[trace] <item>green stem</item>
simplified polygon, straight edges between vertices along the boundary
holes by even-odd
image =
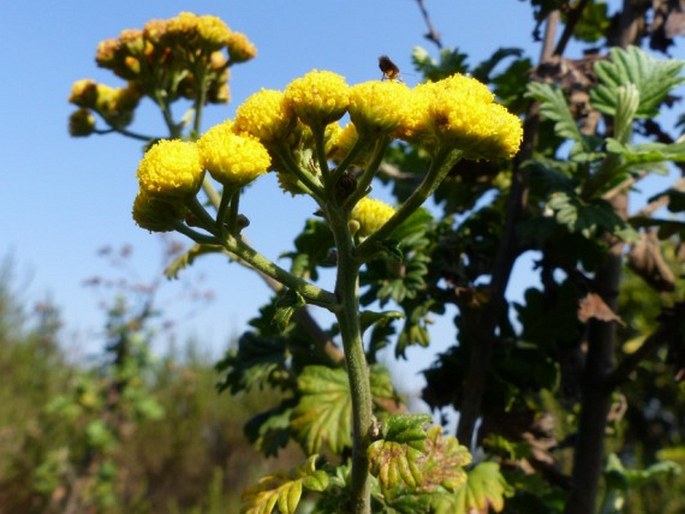
[[[277,148],[274,150],[281,163],[286,169],[281,171],[295,175],[305,186],[308,190],[309,194],[318,202],[323,198],[323,189],[320,184],[317,184],[317,179],[307,171],[302,169],[294,160],[287,145]]]
[[[344,204],[345,207],[352,208],[362,197],[366,195],[372,181],[375,176],[382,161],[386,150],[391,140],[387,135],[383,135],[376,143],[374,150],[373,156],[366,169],[358,181],[355,192],[351,196],[347,198]]]
[[[334,294],[318,287],[292,274],[275,264],[266,257],[255,250],[242,240],[229,234],[224,241],[224,248],[233,253],[250,266],[279,282],[301,294],[307,302],[321,307],[335,313],[341,309],[339,302]]]
[[[361,151],[367,146],[368,142],[365,138],[358,137],[358,138],[352,148],[335,169],[331,175],[330,187],[332,188],[337,182],[345,171],[346,171]]]
[[[203,179],[202,188],[206,195],[208,199],[215,209],[219,208],[221,201],[221,196],[216,189],[210,178],[207,173]]]
[[[146,142],[150,142],[160,138],[143,134],[141,134],[122,128],[114,127],[109,128],[111,129],[102,130],[98,129],[94,130],[94,134],[103,135],[110,134],[115,132],[130,138]]]
[[[377,251],[377,244],[388,236],[425,202],[428,197],[433,193],[453,166],[461,157],[461,151],[450,149],[441,149],[434,159],[429,170],[420,185],[387,222],[378,230],[361,243],[357,249],[357,257],[362,263]]]
[[[346,211],[342,209],[329,209],[328,216],[334,236],[338,253],[338,262],[335,293],[342,308],[336,313],[342,339],[351,394],[353,421],[352,471],[350,488],[351,500],[350,511],[356,514],[370,514],[370,485],[369,464],[367,453],[369,442],[369,432],[372,421],[372,397],[370,387],[369,371],[363,346],[359,315],[359,265],[355,258],[354,242],[348,228]]]

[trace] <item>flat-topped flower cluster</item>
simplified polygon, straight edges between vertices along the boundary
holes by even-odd
[[[380,141],[386,146],[393,139],[400,139],[422,147],[433,155],[457,151],[463,158],[492,160],[512,157],[518,150],[522,136],[522,127],[519,119],[494,101],[494,96],[485,85],[472,78],[460,74],[411,88],[402,82],[377,80],[349,86],[343,77],[330,71],[314,70],[292,82],[282,91],[263,89],[249,97],[237,110],[235,118],[212,128],[196,142],[173,140],[160,141],[146,153],[138,169],[140,192],[133,215],[141,226],[154,230],[145,216],[145,198],[177,203],[198,194],[205,171],[226,188],[240,188],[269,170],[278,172],[281,186],[292,193],[314,193],[327,189],[336,168],[329,168],[330,161],[346,167],[353,163],[363,169],[373,157]],[[366,205],[374,213],[373,222],[359,228],[359,235],[369,235],[379,224],[379,217],[390,217],[395,210],[380,207],[376,202],[358,202],[362,194],[356,198],[356,218],[365,219],[363,211]],[[343,128],[339,122],[347,113],[350,122]]]

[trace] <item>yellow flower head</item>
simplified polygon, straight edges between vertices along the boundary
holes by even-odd
[[[249,41],[249,40],[245,34],[238,32],[231,32],[227,43],[229,56],[232,63],[238,63],[245,62],[254,58],[257,54],[257,49],[253,43]]]
[[[521,123],[518,117],[510,113],[501,105],[484,102],[475,95],[465,95],[461,92],[447,89],[436,91],[430,110],[432,123],[438,138],[442,143],[463,150],[465,159],[485,159],[510,158],[514,156],[520,145],[523,133]]]
[[[80,108],[71,114],[69,121],[69,132],[72,137],[84,137],[93,133],[95,129],[95,118],[89,109],[85,108]]]
[[[284,95],[281,91],[263,89],[245,100],[243,104],[237,109],[233,127],[235,133],[245,132],[257,138],[267,147],[285,138],[295,126],[297,120],[289,104],[284,101]]]
[[[137,175],[141,191],[150,196],[183,199],[193,196],[198,192],[202,182],[204,169],[199,147],[194,143],[177,140],[161,140],[150,148],[145,154],[138,167]]]
[[[306,124],[312,126],[324,126],[337,120],[343,116],[349,104],[349,87],[342,76],[329,71],[323,71],[313,70],[302,77],[294,80],[285,89],[285,99],[291,106],[300,119]]]
[[[350,98],[349,111],[350,117],[360,133],[388,133],[401,126],[408,112],[407,106],[410,96],[410,90],[405,84],[395,81],[370,81],[355,85],[350,88]]]
[[[446,145],[462,150],[465,158],[476,159],[494,159],[502,157],[512,157],[518,149],[522,135],[521,123],[517,117],[507,112],[505,108],[494,103],[494,96],[485,85],[475,79],[459,74],[455,74],[447,78],[436,82],[418,85],[412,91],[405,123],[394,133],[398,137],[425,147],[432,148],[439,144]]]
[[[237,134],[231,131],[232,123],[228,121],[210,128],[197,142],[199,147],[205,168],[209,171],[213,178],[224,185],[243,186],[268,170],[271,160],[265,147],[257,140],[249,136]]]
[[[359,225],[358,235],[362,237],[366,237],[374,233],[394,215],[395,209],[389,205],[379,200],[365,197],[356,204],[351,213],[350,219],[358,223]]]
[[[165,232],[174,230],[176,222],[184,218],[185,208],[181,202],[150,196],[143,191],[139,191],[134,201],[132,212],[132,216],[135,222],[142,228],[156,232]]]

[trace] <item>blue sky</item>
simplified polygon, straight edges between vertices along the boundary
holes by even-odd
[[[233,70],[231,84],[233,100],[230,105],[207,108],[204,128],[231,116],[239,103],[261,87],[279,89],[313,68],[330,69],[345,76],[352,83],[378,78],[377,57],[388,53],[403,71],[406,82],[413,84],[409,53],[418,44],[436,55],[436,49],[422,37],[426,29],[414,0],[270,0],[234,1],[122,0],[107,3],[64,0],[59,2],[29,1],[5,3],[0,9],[0,26],[4,40],[0,48],[3,76],[0,85],[0,136],[4,156],[0,181],[4,198],[0,220],[5,242],[0,249],[0,257],[11,255],[23,297],[30,302],[49,297],[63,311],[66,335],[75,334],[75,341],[91,352],[99,347],[92,335],[101,330],[103,319],[93,292],[83,287],[83,280],[93,275],[110,273],[95,251],[105,245],[132,244],[134,251],[133,266],[143,279],[152,280],[160,271],[160,245],[154,236],[134,226],[129,214],[136,190],[135,171],[141,152],[140,142],[116,136],[70,139],[66,127],[71,108],[66,101],[73,81],[87,77],[119,86],[117,79],[94,65],[95,50],[99,40],[116,37],[122,29],[140,27],[151,18],[169,18],[184,10],[220,16],[232,29],[243,32],[258,46],[258,58]],[[512,0],[491,0],[481,3],[452,0],[427,0],[426,4],[447,47],[456,46],[470,55],[472,64],[490,55],[501,44],[526,48],[535,61],[539,49],[530,43],[533,21],[528,3]],[[270,293],[258,277],[215,256],[202,260],[194,271],[206,276],[205,285],[215,290],[217,300],[182,328],[184,334],[194,334],[204,347],[219,353],[231,336],[239,333]],[[287,248],[314,206],[305,199],[292,199],[277,188],[273,176],[265,176],[252,187],[240,205],[252,222],[247,232],[255,247],[274,259]],[[158,112],[147,106],[132,127],[146,133],[164,133]],[[179,285],[164,286],[162,296],[172,297],[178,293]]]

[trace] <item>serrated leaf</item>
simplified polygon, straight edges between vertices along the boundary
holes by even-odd
[[[590,151],[585,142],[585,139],[581,133],[574,118],[569,109],[563,93],[561,89],[552,87],[551,85],[538,82],[531,82],[528,86],[526,96],[534,99],[540,102],[540,111],[542,116],[555,122],[554,128],[556,133],[559,137],[573,140],[582,145],[585,151]]]
[[[648,118],[656,115],[661,104],[672,89],[682,83],[685,79],[679,76],[684,64],[683,61],[672,60],[658,61],[648,54],[635,46],[630,46],[625,50],[615,47],[610,50],[610,61],[597,61],[594,68],[600,83],[590,91],[591,104],[600,111],[615,117],[618,105],[618,93],[620,86],[633,83],[639,91],[640,103],[636,113],[638,118]]]
[[[346,448],[352,445],[351,435],[352,409],[348,375],[344,369],[321,366],[306,366],[298,378],[298,387],[301,397],[291,416],[291,429],[307,454],[318,453],[325,443],[334,453],[339,454]],[[370,387],[375,406],[382,408],[389,402],[396,406],[399,402],[388,371],[383,366],[373,366],[370,370]]]
[[[670,144],[656,143],[646,143],[635,145],[630,145],[624,144],[612,138],[608,138],[606,148],[608,152],[621,155],[626,163],[634,165],[637,164],[641,165],[666,161],[681,162],[685,161],[685,143],[674,143]]]
[[[291,422],[291,427],[308,455],[319,452],[326,443],[334,453],[340,454],[345,447],[351,446],[351,400],[347,373],[342,369],[335,369],[322,366],[307,366],[297,379],[298,389],[301,394],[301,399],[293,411]]]
[[[239,339],[237,349],[230,350],[227,356],[216,365],[216,369],[221,372],[225,372],[225,376],[217,385],[219,392],[229,388],[233,394],[243,390],[248,391],[256,386],[263,388],[266,384],[277,385],[272,379],[275,372],[279,370],[285,370],[285,344],[283,340],[273,338],[261,337],[251,332],[246,332]]]
[[[471,457],[466,448],[459,445],[456,439],[451,436],[443,437],[441,427],[435,426],[425,430],[425,425],[431,421],[430,415],[407,415],[391,415],[383,426],[384,437],[370,445],[368,452],[371,473],[378,478],[382,493],[391,497],[409,492],[431,493],[441,488],[451,490],[457,488],[463,484],[466,476],[462,468],[471,462]]]
[[[318,492],[325,490],[328,484],[328,477],[326,473],[320,470],[316,470],[316,461],[319,455],[311,455],[304,464],[289,472],[282,472],[266,476],[260,479],[259,483],[246,489],[242,496],[241,514],[270,514],[277,505],[280,514],[295,514],[302,495],[303,487]]]
[[[258,414],[250,419],[244,426],[244,433],[252,445],[266,456],[276,456],[279,449],[285,447],[290,439],[290,417],[292,410],[292,400],[285,400],[278,406]]]
[[[513,493],[499,470],[499,465],[493,462],[481,462],[472,469],[468,471],[465,484],[455,492],[453,499],[454,514],[467,514],[475,510],[479,512],[488,512],[490,508],[496,512],[501,512],[504,507],[505,498]]]

